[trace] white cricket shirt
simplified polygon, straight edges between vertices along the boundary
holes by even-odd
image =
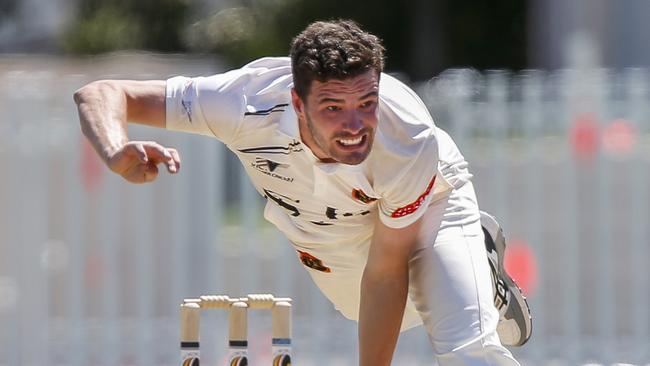
[[[373,216],[378,214],[383,223],[392,228],[406,227],[423,215],[430,203],[448,195],[453,186],[458,188],[471,178],[465,160],[447,134],[435,126],[424,104],[410,88],[389,75],[381,74],[379,92],[379,118],[372,150],[364,162],[356,166],[320,162],[306,145],[301,142],[296,114],[292,107],[290,91],[293,86],[290,61],[288,57],[258,59],[239,69],[208,77],[175,77],[167,80],[166,116],[168,129],[213,136],[227,145],[239,158],[257,191],[267,199],[264,216],[278,228],[293,244],[316,284],[344,315],[353,319],[357,319],[359,286],[373,230]]]

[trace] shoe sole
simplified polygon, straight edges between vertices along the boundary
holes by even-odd
[[[498,260],[498,269],[499,276],[505,283],[509,290],[510,295],[510,301],[515,300],[518,306],[508,306],[504,317],[508,320],[524,319],[523,327],[519,326],[519,330],[523,328],[525,333],[523,337],[519,336],[519,341],[507,345],[516,346],[522,346],[530,339],[532,332],[532,318],[530,314],[530,308],[521,288],[516,283],[505,270],[504,263],[504,258],[506,246],[505,238],[503,234],[503,230],[494,217],[486,213],[481,213],[488,216],[496,225],[498,229],[494,244],[497,252]],[[526,309],[528,314],[524,314],[522,309]],[[484,235],[489,235],[486,229]]]

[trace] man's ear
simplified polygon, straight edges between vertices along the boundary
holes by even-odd
[[[294,87],[291,90],[291,94],[292,102],[294,109],[299,118],[303,118],[304,116],[304,103],[297,93]]]

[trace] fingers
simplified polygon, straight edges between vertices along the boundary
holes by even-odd
[[[177,150],[173,148],[167,148],[167,149],[170,153],[172,156],[174,163],[173,168],[174,168],[173,172],[170,167],[170,172],[175,173],[179,171],[180,169],[180,162],[181,164],[180,156]]]
[[[148,162],[148,159],[147,154],[142,144],[137,143],[133,145],[135,150],[135,152],[140,162],[144,163]]]
[[[166,165],[168,171],[173,174],[177,173],[180,168],[180,157],[178,151],[173,148],[167,148],[156,142],[152,141],[133,141],[128,144],[130,149],[131,153],[136,155],[141,163],[153,162],[155,164],[162,163]]]
[[[121,150],[110,159],[109,166],[113,171],[119,174],[129,181],[135,183],[145,183],[150,182],[156,179],[159,172],[157,165],[164,164],[169,172],[173,174],[177,173],[180,168],[180,159],[178,151],[173,148],[167,148],[154,141],[131,141],[124,146]]]
[[[157,164],[160,163],[164,163],[170,173],[177,173],[180,167],[180,159],[178,153],[175,149],[171,148],[166,148],[158,143],[151,141],[153,142],[147,142],[142,144],[146,152],[147,156]]]

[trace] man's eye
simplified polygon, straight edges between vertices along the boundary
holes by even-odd
[[[333,111],[338,111],[341,109],[337,106],[329,106],[325,108],[329,111],[335,112]]]
[[[367,108],[371,107],[376,103],[373,101],[368,101],[364,102],[361,106],[363,108]]]

